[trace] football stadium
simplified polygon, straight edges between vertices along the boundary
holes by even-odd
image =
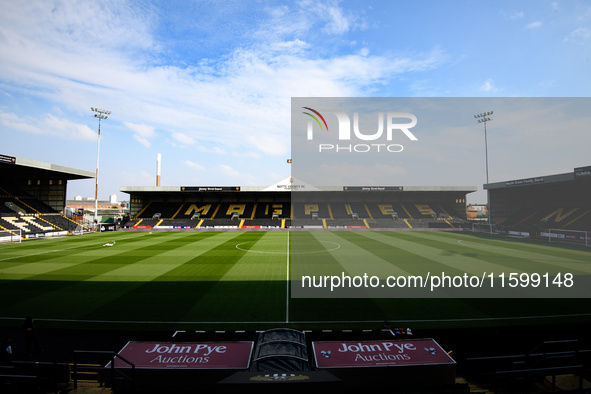
[[[312,186],[291,176],[271,186],[120,186],[130,199],[129,214],[110,221],[90,222],[65,215],[67,183],[93,178],[95,173],[3,154],[0,164],[0,280],[2,332],[15,348],[26,349],[27,354],[4,363],[0,372],[3,389],[16,392],[64,392],[96,389],[102,392],[233,392],[249,389],[259,392],[322,390],[333,392],[431,392],[436,393],[574,391],[589,391],[591,307],[587,283],[591,270],[591,167],[577,167],[571,172],[488,184],[490,213],[489,220],[467,221],[466,196],[478,189],[474,186]],[[24,337],[21,329],[30,316],[34,320],[35,334]]]

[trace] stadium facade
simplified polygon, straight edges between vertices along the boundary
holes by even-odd
[[[466,224],[466,194],[477,191],[477,187],[454,186],[440,187],[370,186],[312,186],[300,180],[289,177],[273,185],[261,187],[249,186],[232,186],[120,187],[121,191],[130,194],[130,221],[124,225],[137,228],[210,228],[214,227],[229,228],[395,228],[411,229],[417,226],[424,228],[460,228]]]

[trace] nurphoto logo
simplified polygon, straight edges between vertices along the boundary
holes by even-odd
[[[318,129],[324,133],[331,133],[324,115],[335,115],[338,126],[336,134],[338,141],[362,141],[371,143],[348,144],[340,143],[318,143],[318,152],[332,152],[339,153],[346,152],[350,153],[385,152],[398,153],[403,151],[403,145],[396,143],[391,143],[395,137],[404,136],[412,141],[418,141],[417,137],[409,130],[417,125],[417,117],[411,113],[397,112],[387,112],[384,120],[384,112],[378,112],[377,117],[377,131],[360,130],[359,122],[359,112],[353,112],[353,128],[349,117],[345,112],[337,110],[317,110],[310,107],[301,107],[307,111],[301,112],[310,118],[307,121],[307,140],[314,140],[314,128]],[[411,121],[401,123],[405,119]]]

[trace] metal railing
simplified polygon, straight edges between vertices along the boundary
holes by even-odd
[[[78,383],[79,355],[85,354],[106,355],[110,355],[110,362],[111,382],[113,382],[116,375],[121,377],[131,383],[131,390],[135,392],[136,370],[135,364],[114,351],[97,351],[75,350],[73,353],[74,358],[73,367],[73,375],[74,389],[78,389]],[[115,367],[115,359],[119,359],[131,367],[131,376],[130,376],[119,369]],[[100,366],[94,367],[85,366],[84,369],[89,370],[95,370],[98,372],[104,371],[105,367]]]

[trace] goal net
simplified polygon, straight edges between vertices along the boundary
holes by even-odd
[[[571,230],[557,229],[549,229],[547,234],[549,242],[555,242],[570,243],[579,244],[587,246],[591,245],[591,241],[589,233],[586,231]]]
[[[487,233],[492,234],[497,233],[497,229],[495,224],[475,223],[473,223],[472,227],[472,231],[475,233]]]
[[[22,239],[22,230],[18,229],[19,230],[0,230],[0,243],[15,242],[21,243]]]

